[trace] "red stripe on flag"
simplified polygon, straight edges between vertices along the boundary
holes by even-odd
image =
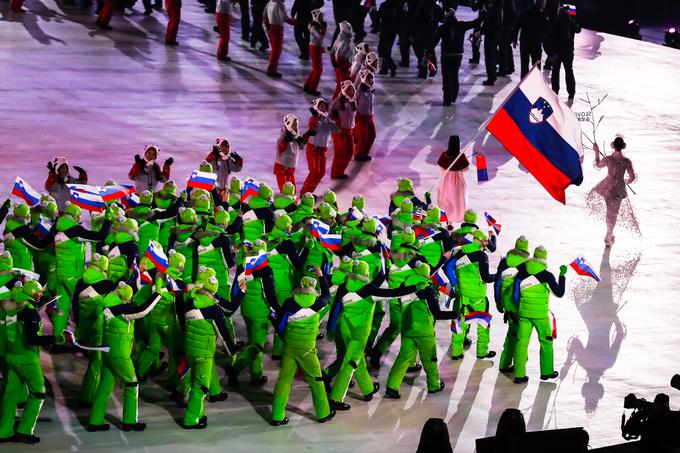
[[[571,181],[561,172],[530,143],[516,124],[504,109],[500,109],[486,127],[503,145],[535,178],[556,200],[564,204],[566,203],[565,189],[570,185]]]

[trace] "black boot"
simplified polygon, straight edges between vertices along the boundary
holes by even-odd
[[[40,442],[40,438],[36,436],[32,435],[15,432],[15,433],[10,439],[11,442],[21,443],[28,444],[36,444]]]
[[[197,424],[193,425],[183,425],[181,426],[185,429],[205,429],[207,426],[207,416],[203,416],[198,420]]]
[[[386,397],[384,398],[395,399],[400,399],[401,397],[400,393],[396,390],[395,390],[388,388],[387,388],[384,396]]]
[[[407,373],[409,373],[420,372],[422,369],[422,365],[417,363],[407,369]]]
[[[560,374],[556,371],[553,372],[553,373],[546,375],[541,375],[540,378],[542,380],[549,380],[557,378],[559,375]]]
[[[529,378],[526,376],[522,377],[516,377],[514,378],[514,382],[515,384],[519,384],[528,382]]]
[[[499,371],[504,374],[514,372],[514,366],[511,365],[511,366],[504,368],[500,368]]]
[[[331,408],[332,409],[338,411],[347,411],[351,409],[351,407],[349,404],[342,402],[338,402],[331,400],[329,400],[329,404]]]
[[[437,389],[432,390],[428,389],[428,393],[432,394],[441,392],[445,387],[445,383],[442,381],[440,381],[439,386]]]
[[[331,409],[329,415],[320,419],[317,420],[319,424],[320,423],[325,423],[325,422],[330,420],[331,419],[336,415],[336,411],[335,409]]]
[[[145,430],[147,425],[145,424],[147,423],[134,423],[128,424],[124,423],[121,429],[124,431],[136,431],[140,432]]]
[[[87,424],[86,429],[89,432],[95,432],[108,431],[110,428],[110,424],[106,423],[98,425]]]
[[[258,379],[251,379],[251,385],[256,386],[262,386],[267,383],[268,379],[268,378],[265,374]]]
[[[270,423],[273,426],[277,426],[286,425],[289,423],[289,419],[286,417],[285,416],[283,420],[271,420]]]
[[[211,395],[207,398],[208,402],[213,403],[227,400],[228,396],[227,392],[222,392],[216,395]]]
[[[368,402],[372,400],[374,395],[377,393],[380,388],[380,384],[378,382],[374,382],[374,387],[372,392],[367,395],[363,395],[364,401]]]
[[[488,351],[488,353],[486,355],[482,356],[477,356],[478,359],[481,359],[492,358],[496,356],[496,352],[494,351]]]

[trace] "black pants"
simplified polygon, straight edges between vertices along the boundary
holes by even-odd
[[[249,0],[239,0],[240,9],[241,15],[241,34],[243,40],[249,40],[251,31],[250,17],[249,4]]]
[[[513,37],[513,28],[504,27],[501,36],[499,47],[499,71],[505,74],[509,74],[513,73],[515,69],[512,45]]]
[[[309,26],[309,22],[303,21],[298,21],[294,27],[294,33],[295,39],[300,51],[300,54],[304,60],[309,58],[309,47],[310,37]]]
[[[399,34],[399,47],[401,58],[401,64],[408,65],[410,58],[410,49],[413,44],[413,31],[408,22],[405,20],[400,29]],[[415,51],[415,45],[414,48]]]
[[[520,53],[521,75],[523,78],[528,72],[530,67],[539,62],[539,68],[542,55],[541,41],[539,40],[533,41],[520,41]]]
[[[443,93],[443,102],[448,103],[455,102],[457,98],[459,90],[459,71],[462,59],[462,55],[453,56],[443,55],[441,59],[442,87]]]
[[[396,30],[385,29],[384,25],[379,34],[378,50],[378,54],[381,60],[380,73],[385,74],[389,71],[396,69],[396,65],[391,56],[393,47],[397,34]]]
[[[471,55],[470,62],[473,63],[479,63],[481,54],[480,51],[482,36],[483,35],[479,34],[476,39],[474,37],[471,41],[472,57]]]
[[[573,69],[573,63],[574,55],[559,55],[553,64],[551,77],[552,89],[558,95],[560,87],[560,66],[564,65],[567,90],[569,97],[574,97],[576,84]]]
[[[251,43],[260,43],[265,49],[269,45],[267,36],[263,26],[262,20],[265,7],[267,2],[264,0],[253,0],[251,4],[252,20],[251,39],[250,37]]]
[[[490,81],[495,81],[497,78],[497,60],[498,36],[495,34],[485,34],[484,37],[484,49],[485,67],[487,75],[487,79]]]

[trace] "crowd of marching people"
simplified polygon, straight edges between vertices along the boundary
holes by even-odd
[[[480,227],[475,210],[465,210],[462,224],[456,226],[426,193],[420,200],[410,179],[401,177],[385,206],[370,210],[361,194],[354,195],[349,206],[340,206],[334,192],[296,194],[294,183],[281,180],[278,193],[266,184],[237,177],[245,162],[219,138],[208,156],[190,176],[185,188],[170,178],[172,158],[157,165],[160,149],[150,144],[128,172],[134,186],[107,181],[101,186],[90,185],[85,169],[73,166],[78,176],[71,176],[67,159],[59,157],[48,163],[47,193],[39,194],[19,177],[11,193],[24,202],[5,202],[0,209],[5,225],[0,263],[0,368],[3,378],[0,442],[38,443],[34,430],[46,393],[40,353],[77,353],[87,364],[78,396],[81,403],[92,408],[86,430],[94,432],[111,428],[105,418],[114,386],[119,383],[123,390],[122,430],[141,431],[147,426],[137,418],[138,389],[151,376],[160,381],[171,399],[184,409],[182,428],[206,429],[208,417],[204,402],[220,402],[228,398],[219,380],[222,372],[233,391],[249,391],[238,384],[245,380],[258,387],[269,381],[262,368],[265,352],[280,363],[272,405],[271,425],[287,424],[286,405],[296,371],[301,370],[310,388],[317,419],[321,423],[350,408],[345,395],[355,383],[366,402],[382,389],[368,371],[379,369],[388,350],[401,337],[398,354],[384,385],[384,397],[398,399],[405,374],[425,370],[428,393],[435,394],[446,387],[438,372],[435,320],[446,320],[451,326],[451,360],[463,360],[465,348],[476,338],[475,358],[482,360],[496,356],[488,343],[491,318],[487,287],[508,328],[498,370],[513,375],[516,383],[526,382],[527,349],[533,329],[540,335],[540,379],[554,379],[549,297],[564,295],[566,266],[561,266],[558,278],[547,269],[547,250],[540,245],[532,251],[523,235],[503,257],[495,273],[490,269],[488,255],[496,251],[497,222],[485,212],[486,226]],[[318,356],[317,343],[325,337],[335,343],[335,356]],[[246,331],[234,327],[233,317],[240,316]],[[51,324],[51,334],[43,334],[43,319]],[[14,419],[19,405],[24,406],[17,424]],[[381,332],[384,316],[390,321]]]
[[[513,48],[520,47],[520,76],[526,75],[532,65],[541,65],[543,51],[547,54],[544,69],[551,70],[552,89],[557,93],[560,89],[560,70],[564,68],[568,96],[571,100],[575,97],[574,58],[574,35],[582,30],[575,19],[576,8],[559,0],[470,0],[470,7],[479,14],[474,21],[461,21],[456,16],[458,0],[384,0],[380,2],[353,0],[331,0],[335,26],[333,34],[327,39],[328,25],[323,12],[324,0],[294,0],[289,11],[284,0],[199,0],[206,12],[215,16],[214,30],[219,36],[216,53],[217,61],[230,63],[229,48],[235,9],[240,9],[240,38],[253,49],[268,53],[267,76],[274,78],[283,77],[278,68],[283,46],[286,25],[292,26],[301,62],[311,62],[310,72],[302,87],[305,93],[317,96],[324,65],[323,54],[328,51],[336,82],[333,100],[339,95],[342,82],[351,81],[357,90],[363,68],[368,69],[373,77],[376,73],[396,75],[398,67],[410,68],[411,48],[415,57],[417,77],[425,79],[442,73],[443,106],[449,106],[456,102],[459,89],[458,74],[462,63],[466,38],[470,43],[472,55],[468,62],[473,65],[479,64],[482,44],[487,78],[482,83],[487,86],[493,86],[499,78],[515,73]],[[104,32],[112,30],[111,21],[116,11],[132,10],[135,0],[97,0],[97,17],[95,25]],[[181,0],[164,0],[168,18],[164,41],[167,46],[177,46],[182,6]],[[164,6],[160,0],[143,0],[144,15],[149,16]],[[370,18],[370,32],[378,34],[377,50],[371,52],[364,24]],[[11,0],[10,7],[13,13],[24,13],[23,0]],[[392,57],[395,45],[400,53],[398,66]],[[92,0],[81,0],[82,9],[92,8]],[[441,43],[439,68],[435,49]]]

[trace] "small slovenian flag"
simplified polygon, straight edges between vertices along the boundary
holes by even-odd
[[[568,8],[568,14],[571,16],[576,16],[576,6],[571,4],[568,4],[564,6],[567,6]]]
[[[465,316],[465,320],[466,324],[477,323],[488,329],[492,318],[491,314],[486,312],[476,311],[477,312],[472,312],[466,315]]]
[[[362,221],[364,217],[360,210],[357,209],[353,207],[352,207],[347,211],[346,221]]]
[[[190,366],[189,368],[189,363],[188,359],[186,355],[184,355],[181,359],[177,366],[176,370],[180,378],[182,378],[188,373]]]
[[[217,177],[215,173],[204,172],[196,170],[192,172],[187,184],[187,187],[192,188],[202,189],[210,191],[214,188]]]
[[[254,196],[258,195],[259,187],[253,178],[249,178],[244,181],[244,185],[241,194],[241,200],[240,198],[241,203],[247,203],[250,198]]]
[[[599,277],[595,272],[590,264],[582,255],[580,255],[569,265],[578,275],[585,276],[590,276],[598,282],[601,281]]]
[[[376,232],[374,233],[379,236],[386,232],[385,224],[383,222],[384,217],[376,216],[372,216],[373,218],[377,220],[376,228]]]
[[[328,234],[330,230],[330,226],[327,224],[317,219],[311,219],[311,224],[310,222],[312,236],[318,239],[322,234]]]
[[[126,209],[130,209],[135,208],[139,205],[140,200],[138,195],[134,193],[132,193],[127,196],[121,199],[120,200],[123,205],[124,205]]]
[[[440,216],[439,221],[442,223],[448,223],[449,221],[448,217],[445,211],[444,210],[440,210]]]
[[[42,216],[40,216],[38,223],[37,222],[36,228],[39,234],[43,237],[44,237],[48,236],[54,224],[54,222],[47,218]]]
[[[457,247],[461,247],[465,245],[473,243],[472,242],[472,235],[468,234],[465,235],[460,237],[457,242],[456,245]]]
[[[320,234],[320,239],[322,247],[328,249],[332,251],[339,251],[341,248],[341,234]]]
[[[245,265],[245,275],[252,275],[256,271],[263,269],[268,266],[268,254],[263,252],[256,256],[246,258]]]
[[[432,235],[436,233],[436,231],[432,229],[419,226],[415,228],[415,232],[416,238],[421,239]]]
[[[486,211],[484,214],[486,220],[489,227],[492,228],[496,235],[499,235],[501,231],[501,224],[498,224],[494,218],[489,214]]]
[[[488,174],[487,167],[486,156],[482,154],[476,154],[476,160],[477,174],[478,182],[488,181]]]
[[[143,285],[150,285],[154,283],[150,276],[148,272],[145,271],[141,273],[135,261],[133,261],[130,267],[131,273],[130,279],[128,280],[128,284],[135,282],[137,289]]]
[[[455,334],[461,333],[462,331],[462,329],[460,325],[460,321],[459,318],[456,318],[451,321],[451,331]]]
[[[11,194],[16,196],[22,199],[30,206],[34,206],[39,203],[40,199],[40,194],[36,191],[24,180],[20,177],[16,177],[14,185]]]
[[[381,243],[380,246],[381,246],[381,250],[382,256],[385,260],[389,260],[391,257],[388,247],[385,244]]]
[[[99,192],[105,202],[117,200],[128,196],[131,192],[129,188],[121,185],[115,185],[111,186],[106,186],[101,188]]]
[[[83,192],[71,191],[70,201],[81,208],[89,211],[100,212],[106,208],[106,204],[100,195]]]
[[[390,226],[392,221],[390,217],[384,216],[374,216],[383,226],[388,227]]]
[[[161,273],[165,273],[168,269],[169,265],[167,257],[164,252],[161,245],[155,241],[149,241],[148,248],[145,255],[154,265]]]
[[[168,275],[166,275],[166,280],[170,291],[175,292],[180,291],[180,287],[174,279]]]

